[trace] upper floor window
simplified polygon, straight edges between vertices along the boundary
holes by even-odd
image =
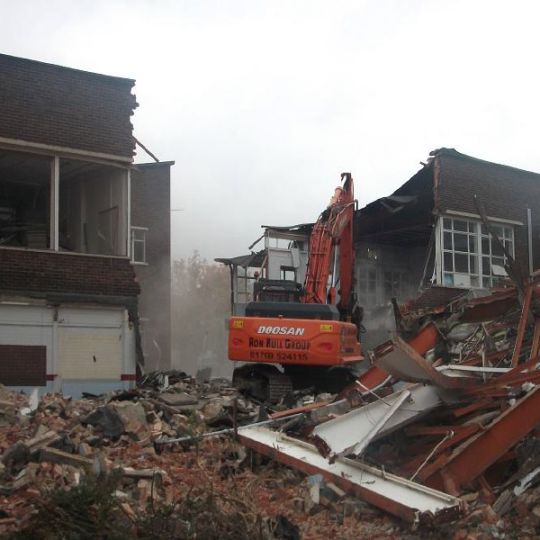
[[[448,286],[479,288],[483,287],[488,288],[494,286],[501,276],[505,275],[504,266],[507,261],[503,251],[500,246],[488,233],[484,225],[479,222],[461,218],[444,217],[442,221],[441,234],[441,247],[442,254],[441,261],[443,285]],[[511,226],[498,224],[491,227],[512,258],[514,255],[514,232]]]
[[[361,265],[358,270],[358,280],[357,289],[360,303],[364,306],[373,307],[377,305],[377,271],[376,267],[369,265]]]
[[[384,270],[384,293],[385,301],[391,300],[392,298],[396,298],[399,300],[403,300],[406,296],[408,281],[406,272],[395,270]]]
[[[133,263],[145,264],[147,263],[146,256],[146,235],[149,228],[132,226],[131,229],[131,259]]]

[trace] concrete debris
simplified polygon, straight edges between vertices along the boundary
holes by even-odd
[[[402,305],[397,316],[397,335],[371,352],[371,366],[338,395],[291,391],[278,405],[249,399],[224,380],[205,382],[175,371],[147,374],[136,389],[76,400],[58,395],[26,396],[0,388],[0,535],[16,533],[41,538],[35,531],[55,526],[69,538],[68,527],[81,527],[98,532],[97,523],[114,523],[124,537],[149,537],[144,527],[151,526],[163,537],[218,537],[225,530],[224,538],[510,538],[517,529],[524,536],[537,537],[540,530],[540,327],[539,276],[534,275],[523,288],[505,288],[479,298],[462,296],[445,305],[417,313]]]
[[[350,495],[355,494],[374,505],[416,525],[430,522],[444,528],[457,538],[479,533],[502,538],[512,529],[513,516],[525,517],[531,536],[540,532],[540,430],[540,329],[540,274],[534,274],[523,287],[508,287],[479,298],[464,295],[448,304],[414,313],[407,305],[400,306],[396,319],[397,336],[377,347],[370,355],[372,366],[338,396],[317,407],[298,406],[289,410],[290,415],[301,413],[302,418],[280,427],[274,426],[239,428],[239,437],[244,444],[291,467],[312,475],[320,474]],[[435,491],[423,492],[423,496],[450,497],[453,512],[444,511],[433,501],[423,500],[430,511],[422,510],[411,495],[400,497],[391,483],[373,492],[374,486],[355,486],[355,474],[334,472],[345,463],[366,471],[369,466],[402,487],[412,480],[408,487]],[[319,506],[322,487],[309,476],[309,493],[310,506]],[[286,419],[288,411],[280,411],[273,416]]]

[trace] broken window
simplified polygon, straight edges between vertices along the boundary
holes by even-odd
[[[488,233],[483,223],[481,226],[482,250],[482,275],[483,287],[493,287],[506,273],[504,267],[507,262],[507,258],[499,244]],[[500,225],[493,225],[491,228],[510,255],[514,258],[514,231],[512,227]]]
[[[24,247],[39,249],[48,249],[50,245],[50,203],[51,181],[51,166],[52,158],[40,156],[19,152],[0,150],[0,245]]]
[[[132,262],[137,263],[147,263],[146,256],[146,234],[149,228],[131,226],[131,248]]]
[[[441,262],[443,281],[443,285],[470,288],[491,287],[504,273],[504,266],[506,259],[503,252],[495,241],[488,234],[481,222],[460,218],[443,217],[442,221],[440,246],[442,254]],[[514,250],[514,241],[513,228],[505,225],[495,225],[493,229],[510,254],[513,256]]]
[[[128,175],[125,169],[85,161],[60,159],[59,205],[59,246],[61,250],[104,255],[127,256],[127,191]]]

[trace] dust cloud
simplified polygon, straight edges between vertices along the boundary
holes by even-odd
[[[171,366],[193,375],[203,372],[205,376],[231,378],[233,365],[227,358],[227,334],[226,321],[230,314],[230,295],[229,272],[226,267],[209,262],[201,257],[197,251],[191,257],[174,261],[172,268],[172,353]]]

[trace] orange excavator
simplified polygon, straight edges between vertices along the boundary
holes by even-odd
[[[234,370],[233,385],[261,400],[276,402],[293,389],[313,386],[319,391],[336,392],[356,378],[351,367],[363,360],[359,339],[362,310],[357,306],[353,286],[354,251],[353,246],[353,220],[356,204],[353,179],[350,173],[342,173],[342,185],[336,189],[328,207],[320,215],[311,232],[306,276],[303,286],[292,281],[259,279],[254,286],[254,300],[246,306],[245,316],[233,316],[229,321],[228,355],[230,360],[247,362]]]

